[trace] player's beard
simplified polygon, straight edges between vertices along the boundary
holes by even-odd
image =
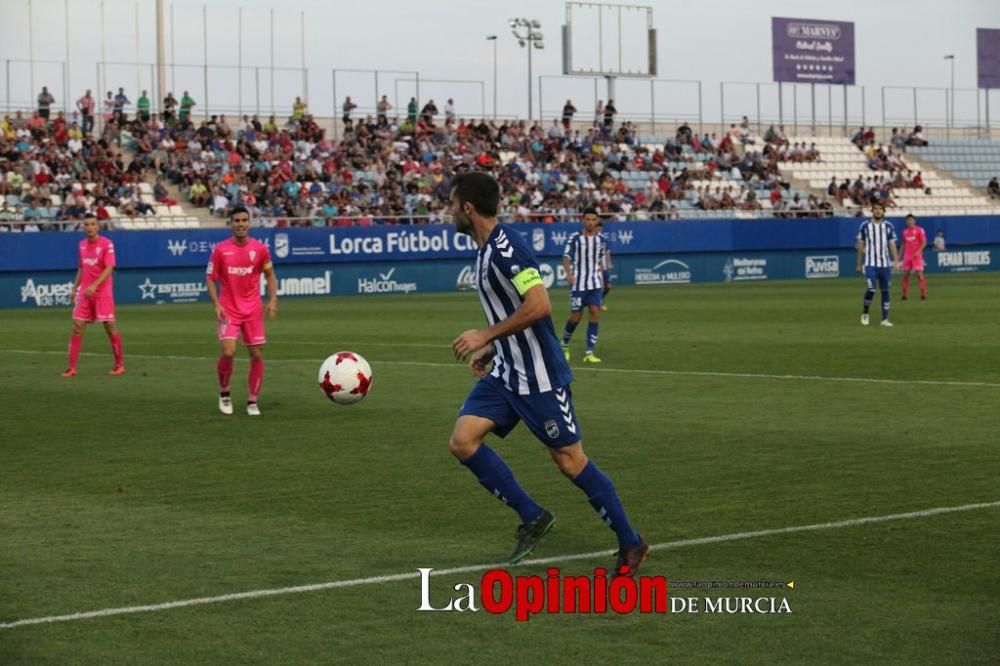
[[[472,235],[473,224],[471,218],[463,211],[459,210],[454,213],[454,222],[457,232],[468,235]]]

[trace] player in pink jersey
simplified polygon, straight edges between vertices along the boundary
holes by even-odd
[[[265,275],[269,299],[266,306],[267,315],[274,320],[277,308],[277,287],[275,275],[267,246],[249,236],[250,218],[248,209],[237,205],[230,214],[231,238],[219,243],[214,249],[207,267],[207,291],[215,309],[221,353],[217,363],[217,370],[220,388],[219,409],[224,414],[233,414],[230,385],[237,340],[240,336],[250,355],[248,410],[249,415],[259,415],[258,399],[264,375],[263,346],[266,342],[264,319],[265,308],[260,295],[260,275]],[[221,292],[217,289],[216,282],[221,283]]]
[[[907,300],[910,283],[910,275],[912,271],[916,271],[922,300],[926,300],[927,294],[927,288],[924,270],[923,252],[927,243],[924,229],[916,225],[915,217],[910,213],[906,218],[906,226],[902,233],[902,240],[904,253],[903,266],[904,275],[902,279],[902,299]]]
[[[86,212],[83,225],[86,238],[80,241],[78,248],[78,269],[69,299],[74,303],[72,336],[70,340],[68,358],[69,368],[61,374],[64,378],[77,375],[77,364],[82,345],[84,327],[88,322],[101,321],[110,340],[115,365],[109,374],[120,375],[125,373],[121,335],[116,327],[112,281],[112,274],[116,264],[113,244],[110,239],[100,236],[98,220],[94,212]]]

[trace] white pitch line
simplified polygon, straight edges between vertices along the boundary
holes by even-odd
[[[719,378],[812,381],[851,383],[862,383],[983,388],[1000,388],[1000,383],[992,382],[949,380],[894,379],[878,378],[756,373],[725,372],[721,371],[697,371],[619,368],[598,368],[585,367],[573,368],[575,372],[636,374],[658,376],[687,376]],[[379,361],[377,365],[402,366],[435,367],[465,369],[465,364],[459,362],[449,363],[393,360],[391,361]],[[215,361],[217,357],[207,357],[176,355],[162,355],[128,354],[128,358],[200,361]],[[52,355],[65,355],[66,351],[46,350],[0,349],[0,353]],[[268,358],[267,363],[316,363],[315,359],[278,359]],[[86,356],[102,356],[107,355],[97,352],[80,352]]]
[[[420,578],[419,572],[412,572],[278,588],[265,589],[208,597],[196,598],[153,604],[105,609],[61,615],[22,619],[0,624],[0,630],[32,625],[47,624],[147,612],[259,598],[386,583]],[[822,523],[736,533],[668,542],[651,545],[651,550],[663,550],[800,532],[833,529],[893,521],[920,518],[944,514],[1000,507],[1000,500],[949,507],[945,507],[879,516],[858,518]],[[610,556],[614,551],[598,551],[526,560],[517,565],[499,563],[472,565],[434,570],[430,575],[439,576],[482,571],[494,568],[534,566]]]

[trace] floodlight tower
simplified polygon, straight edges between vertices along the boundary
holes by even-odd
[[[532,67],[532,49],[544,49],[543,33],[540,32],[541,24],[538,20],[523,18],[509,19],[509,24],[513,35],[517,38],[519,45],[527,48],[528,58],[528,120],[531,121],[533,116],[533,90]]]

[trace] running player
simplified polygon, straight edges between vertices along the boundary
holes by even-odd
[[[270,319],[275,319],[277,307],[277,287],[275,274],[267,246],[249,236],[250,216],[246,207],[237,206],[230,213],[231,238],[219,243],[214,249],[207,267],[207,292],[214,306],[221,354],[217,363],[219,386],[219,410],[226,415],[233,413],[230,389],[230,383],[237,340],[241,335],[250,357],[248,401],[246,407],[247,414],[253,416],[260,415],[258,400],[264,376],[263,346],[266,342],[264,319],[264,307],[260,293],[260,275],[266,276],[268,295],[266,310]],[[217,289],[216,282],[221,282],[221,296]]]
[[[469,366],[479,379],[462,406],[448,445],[452,454],[473,473],[485,489],[518,513],[521,521],[510,563],[516,563],[529,555],[555,522],[555,517],[525,492],[504,460],[483,441],[491,431],[504,438],[521,420],[547,448],[558,469],[583,491],[602,520],[616,533],[619,545],[616,573],[632,576],[650,548],[631,525],[612,481],[583,453],[581,433],[569,385],[574,376],[560,351],[551,316],[551,305],[534,256],[516,228],[496,223],[500,189],[493,177],[483,172],[466,172],[453,177],[450,186],[451,211],[457,231],[470,235],[479,247],[475,268],[476,285],[488,324],[486,329],[465,331],[452,342],[456,358],[468,359]]]
[[[596,209],[587,207],[583,215],[583,230],[570,235],[564,249],[563,262],[570,288],[570,316],[565,325],[562,340],[562,349],[567,362],[570,358],[569,343],[573,333],[581,320],[583,307],[587,306],[589,316],[586,345],[583,361],[587,363],[600,363],[601,359],[595,356],[594,349],[598,339],[598,322],[603,301],[605,256],[607,248],[605,237],[599,233],[597,227],[599,220]]]
[[[902,280],[902,299],[907,300],[909,291],[911,270],[916,272],[922,301],[927,299],[927,286],[924,271],[923,251],[927,245],[926,234],[923,228],[916,225],[916,219],[912,214],[908,214],[905,220],[906,226],[902,233],[902,242],[904,253],[902,265],[904,273]]]
[[[861,325],[869,326],[869,309],[874,297],[875,284],[880,287],[882,314],[881,325],[889,327],[893,326],[889,319],[891,271],[899,269],[898,251],[896,244],[896,235],[893,225],[884,218],[885,210],[883,204],[877,203],[872,206],[872,219],[862,224],[859,229],[857,237],[857,270],[866,276],[866,289],[863,302],[863,313],[861,317]]]
[[[102,322],[108,336],[114,360],[114,366],[109,375],[121,375],[125,373],[121,335],[116,327],[112,275],[116,264],[113,241],[99,234],[99,224],[95,213],[89,211],[85,214],[83,225],[85,237],[78,245],[78,269],[69,298],[74,304],[73,325],[68,354],[68,369],[62,373],[63,378],[76,376],[78,359],[82,346],[84,326],[95,321]]]

